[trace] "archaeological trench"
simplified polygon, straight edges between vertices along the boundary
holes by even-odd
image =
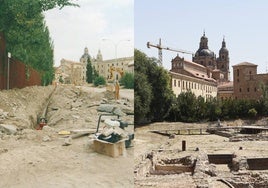
[[[268,187],[268,155],[267,150],[263,149],[268,142],[268,127],[264,125],[251,125],[229,126],[225,125],[217,126],[216,123],[209,126],[196,126],[186,129],[182,125],[180,129],[174,125],[169,129],[167,125],[159,126],[156,131],[154,127],[147,130],[143,137],[139,137],[139,131],[136,129],[137,146],[140,140],[145,136],[151,134],[151,137],[158,137],[163,141],[157,148],[149,149],[145,152],[141,153],[135,157],[135,187],[223,187],[246,188],[251,187],[253,188]],[[211,147],[205,146],[210,144],[201,141],[211,139]],[[196,145],[192,144],[194,137],[200,140]],[[220,138],[223,139],[223,145],[220,145]],[[214,137],[219,139],[219,140],[213,140]],[[191,146],[187,148],[188,142]]]

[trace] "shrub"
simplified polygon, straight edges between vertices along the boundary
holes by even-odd
[[[130,73],[125,73],[121,79],[120,81],[122,85],[124,85],[125,88],[129,89],[133,89],[134,87],[134,75]]]
[[[256,117],[257,113],[258,112],[254,109],[256,108],[251,108],[250,110],[249,108],[248,115],[251,117]]]
[[[99,76],[95,78],[94,82],[94,86],[105,85],[106,83],[105,78],[103,76]]]

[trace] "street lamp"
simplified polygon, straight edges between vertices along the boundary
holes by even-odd
[[[131,41],[128,39],[119,40],[116,44],[113,40],[104,38],[104,39],[101,40],[104,41],[111,41],[115,48],[115,58],[117,66],[118,66],[117,52],[117,48],[120,43],[126,41]]]
[[[125,39],[121,40],[116,43],[113,41],[114,40],[104,38],[104,39],[101,40],[104,41],[111,41],[113,44],[115,48],[115,55],[116,63],[118,63],[117,60],[117,48],[120,43],[126,41],[131,41],[129,39]]]
[[[8,65],[7,69],[8,67],[7,74],[7,90],[9,90],[9,81],[10,67],[10,62],[11,54],[12,53],[8,52]]]

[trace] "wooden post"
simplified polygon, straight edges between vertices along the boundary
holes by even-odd
[[[186,141],[184,140],[182,140],[182,151],[186,151]]]

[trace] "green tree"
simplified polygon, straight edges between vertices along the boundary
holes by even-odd
[[[52,82],[54,77],[53,58],[53,47],[54,49],[53,43],[49,35],[49,31],[46,25],[44,17],[43,12],[56,7],[62,8],[65,6],[79,6],[68,0],[34,0],[36,1],[28,0],[0,0],[0,32],[4,32],[6,39],[6,43],[7,51],[11,52],[13,57],[20,60],[29,66],[39,71],[42,75],[43,86]]]
[[[148,107],[144,105],[149,105],[149,110],[147,114],[143,115],[145,119],[155,121],[162,121],[168,118],[171,107],[172,102],[174,96],[169,84],[170,82],[170,78],[168,72],[161,67],[157,66],[156,59],[148,57],[143,53],[135,48],[134,54],[135,70],[135,82],[134,86],[135,92],[135,104],[139,99],[141,102],[146,102],[142,105],[137,105],[137,107],[144,108],[139,110],[147,111]],[[146,95],[148,98],[148,94],[151,94],[150,100],[143,101],[142,99],[144,99],[142,95]],[[140,116],[137,113],[135,107],[135,115]],[[147,86],[144,88],[142,88],[144,83]],[[139,79],[140,76],[143,79]]]
[[[196,121],[196,113],[197,101],[196,97],[193,92],[188,91],[180,94],[179,95],[177,98],[177,101],[180,114],[180,120],[184,122],[191,122]]]
[[[103,76],[99,76],[95,78],[94,82],[94,86],[105,85],[106,83],[106,81],[104,77]]]
[[[99,74],[93,65],[93,71],[92,78],[94,82],[95,78],[99,77]]]
[[[93,81],[93,70],[92,65],[90,59],[88,59],[86,69],[87,69],[86,72],[86,79],[87,83],[92,83]]]
[[[134,77],[135,81],[134,90],[134,107],[135,117],[134,115],[135,126],[147,120],[147,115],[150,111],[150,105],[152,98],[152,90],[151,86],[148,82],[146,75],[139,72],[135,72],[135,76]]]
[[[124,85],[125,88],[129,89],[133,89],[134,87],[134,75],[132,73],[128,73],[128,72],[124,74],[121,78],[120,82],[123,86]]]

